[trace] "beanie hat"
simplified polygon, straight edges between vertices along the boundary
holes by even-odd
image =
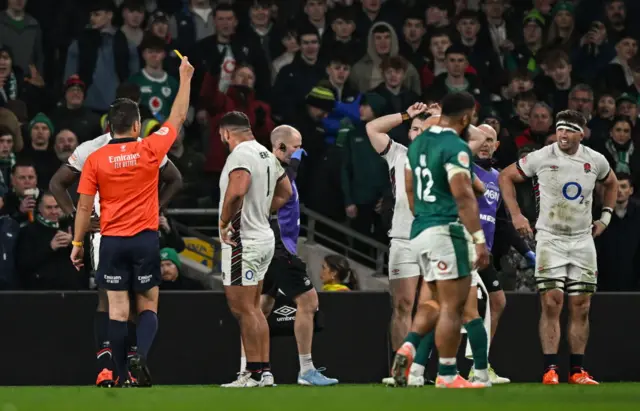
[[[575,14],[575,5],[571,2],[563,0],[563,1],[558,2],[552,10],[552,16],[555,16],[560,11],[567,11],[573,15]]]
[[[76,74],[70,76],[67,80],[65,84],[64,89],[65,92],[70,88],[75,86],[80,87],[83,91],[84,92],[86,88],[86,87],[85,83],[80,79],[80,77]]]
[[[308,93],[305,99],[306,104],[310,106],[315,107],[322,110],[328,112],[326,113],[332,112],[335,106],[336,102],[334,94],[332,90],[328,88],[320,86],[316,86]]]
[[[378,93],[369,92],[364,94],[361,101],[361,105],[366,105],[370,106],[375,116],[379,117],[384,114],[384,109],[387,103],[386,99]]]
[[[539,12],[539,11],[534,9],[525,16],[523,20],[523,24],[525,25],[530,22],[533,22],[537,24],[543,29],[546,23],[544,16]]]
[[[180,271],[182,263],[179,256],[175,249],[171,248],[164,248],[160,250],[160,257],[161,261],[171,261]]]
[[[39,123],[43,123],[48,126],[52,135],[54,134],[54,129],[55,131],[53,124],[49,118],[44,113],[40,112],[41,113],[36,114],[33,119],[29,122],[28,130],[30,135],[32,129],[35,125]]]

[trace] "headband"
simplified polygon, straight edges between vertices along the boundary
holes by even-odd
[[[564,129],[565,130],[573,132],[578,132],[583,133],[584,131],[582,127],[575,123],[570,122],[562,120],[556,123],[556,130]]]

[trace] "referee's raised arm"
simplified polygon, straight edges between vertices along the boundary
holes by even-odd
[[[180,76],[180,82],[178,91],[169,116],[165,122],[165,126],[145,139],[145,140],[156,154],[159,160],[167,154],[178,135],[183,124],[186,119],[189,107],[189,100],[191,89],[191,80],[194,72],[194,68],[189,62],[187,57],[183,57],[179,70]],[[166,126],[176,131],[174,132],[167,132]]]

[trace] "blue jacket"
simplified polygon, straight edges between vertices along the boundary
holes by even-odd
[[[360,122],[360,111],[359,113],[360,102],[362,98],[362,94],[359,94],[351,103],[337,102],[333,111],[323,120],[323,124],[325,131],[325,142],[330,145],[334,145],[340,128],[340,123],[346,116],[352,123],[356,124]]]

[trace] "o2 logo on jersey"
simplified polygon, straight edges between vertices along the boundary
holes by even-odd
[[[564,197],[568,200],[572,201],[580,198],[580,204],[584,203],[584,197],[582,194],[583,190],[581,185],[576,182],[567,182],[562,189],[562,193]]]
[[[254,272],[251,270],[247,270],[245,274],[245,278],[250,281],[251,280],[254,278]]]

